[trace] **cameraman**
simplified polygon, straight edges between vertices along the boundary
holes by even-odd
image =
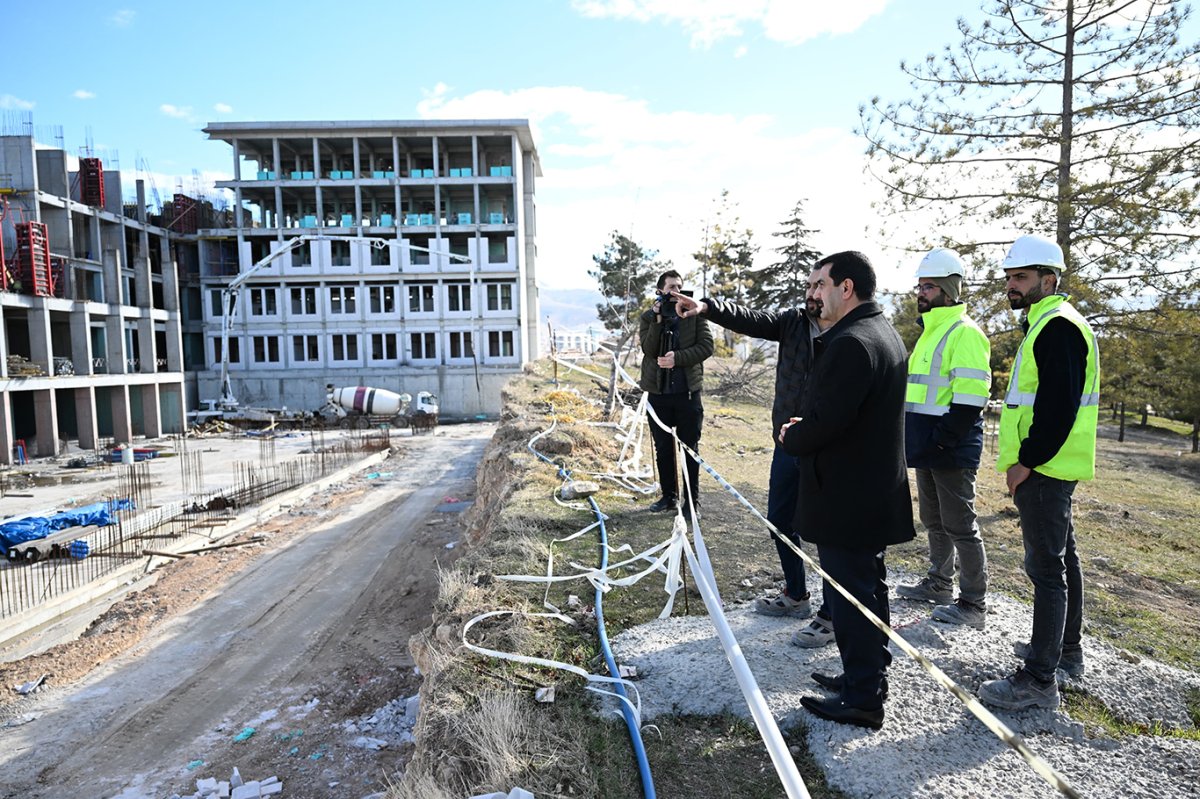
[[[640,387],[649,394],[648,401],[663,424],[674,428],[683,443],[698,453],[703,417],[701,394],[703,382],[703,362],[714,353],[713,339],[706,321],[697,317],[680,318],[672,291],[683,293],[681,275],[672,268],[658,277],[656,302],[641,316],[639,335],[644,356],[641,364]],[[673,510],[677,507],[679,498],[675,443],[672,436],[650,420],[662,498],[649,508],[654,512]],[[697,486],[699,467],[695,459],[688,457],[686,461],[688,483],[692,489],[690,505],[699,509]],[[683,506],[686,514],[690,504],[685,502]]]

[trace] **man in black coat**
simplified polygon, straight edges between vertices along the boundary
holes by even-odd
[[[815,366],[806,387],[800,413],[782,426],[778,437],[786,452],[801,459],[796,526],[805,540],[817,545],[821,568],[885,623],[889,622],[884,548],[915,538],[915,533],[904,450],[904,405],[906,389],[906,351],[900,337],[874,300],[876,277],[872,266],[864,254],[848,250],[818,260],[816,294],[822,305],[822,318],[832,325],[814,341]],[[882,727],[887,667],[891,660],[886,637],[835,589],[827,595],[843,669],[843,675],[813,674],[815,681],[839,692],[834,698],[804,696],[801,703],[818,717],[873,728]]]

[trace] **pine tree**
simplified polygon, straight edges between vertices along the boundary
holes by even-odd
[[[597,305],[598,316],[607,330],[636,330],[637,315],[652,302],[653,288],[660,273],[670,268],[668,263],[657,261],[657,251],[646,249],[631,239],[613,230],[602,253],[592,257],[595,267],[587,273],[598,282],[600,292],[606,300]]]
[[[1179,33],[1191,10],[1173,0],[987,0],[985,22],[975,27],[960,19],[961,43],[901,69],[911,78],[913,97],[888,104],[876,98],[860,109],[861,131],[868,140],[872,170],[884,185],[888,206],[899,213],[917,212],[928,238],[912,244],[916,250],[941,237],[967,255],[978,245],[1005,244],[1024,231],[1055,237],[1067,257],[1067,286],[1086,303],[1115,299],[1126,281],[1101,282],[1108,276],[1136,274],[1127,289],[1184,292],[1197,285],[1200,272],[1189,257],[1200,241],[1200,212],[1196,182],[1200,135],[1200,73],[1195,69],[1200,47],[1179,42]]]
[[[719,205],[715,218],[706,226],[704,242],[700,250],[692,255],[699,264],[702,275],[702,291],[706,296],[738,303],[745,303],[754,280],[753,262],[759,248],[755,242],[752,229],[742,228],[736,205],[730,198],[728,190],[723,190],[718,200]]]
[[[751,305],[760,309],[781,309],[804,306],[808,277],[814,263],[821,257],[821,253],[813,249],[808,238],[818,231],[806,227],[804,220],[804,201],[800,200],[795,204],[788,219],[783,222],[780,237],[785,241],[784,245],[775,249],[781,259],[768,266],[755,270],[753,283],[748,292],[748,298]]]

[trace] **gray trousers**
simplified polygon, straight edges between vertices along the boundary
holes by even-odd
[[[930,559],[929,578],[939,587],[952,589],[956,557],[959,573],[959,597],[963,602],[981,608],[985,607],[988,575],[986,555],[975,512],[976,469],[918,469],[916,475],[920,519],[928,532]]]

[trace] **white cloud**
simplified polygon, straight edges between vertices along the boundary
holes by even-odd
[[[0,94],[0,109],[9,110],[32,110],[36,104],[32,101],[28,101],[10,94]]]
[[[722,39],[744,35],[746,26],[752,24],[759,26],[766,38],[793,46],[822,35],[837,35],[851,32],[882,11],[889,0],[856,0],[852,2],[833,3],[792,0],[572,0],[573,8],[584,16],[594,18],[629,19],[640,22],[660,21],[669,24],[677,24],[690,34],[692,47],[707,47]]]
[[[95,93],[84,89],[77,89],[72,95],[77,99],[86,100],[95,98]]]
[[[132,24],[136,15],[136,11],[131,9],[118,9],[110,18],[110,23],[118,27],[127,27]]]
[[[213,107],[217,113],[225,114],[229,114],[233,112],[233,107],[225,103],[216,103]]]
[[[734,58],[741,58],[745,56],[748,52],[748,46],[743,45],[736,48],[734,52]]]
[[[818,249],[880,251],[863,230],[873,217],[870,202],[880,191],[862,172],[866,162],[862,142],[849,131],[829,128],[798,132],[780,131],[770,116],[658,110],[642,99],[572,87],[537,87],[510,92],[482,91],[460,97],[435,91],[417,106],[420,117],[445,119],[526,118],[530,123],[545,175],[538,180],[538,281],[550,287],[593,287],[594,281],[585,274],[614,228],[655,250],[684,272],[696,268],[691,254],[700,248],[705,220],[713,215],[713,202],[725,188],[737,204],[742,224],[751,228],[762,247],[758,262],[768,264],[775,259],[773,236],[798,200],[806,200],[806,223],[821,231],[813,240]],[[881,267],[881,284],[894,283]],[[911,283],[910,264],[900,284]]]
[[[192,108],[189,106],[180,107],[172,104],[162,104],[160,107],[160,112],[167,116],[180,119],[188,119],[192,117]]]

